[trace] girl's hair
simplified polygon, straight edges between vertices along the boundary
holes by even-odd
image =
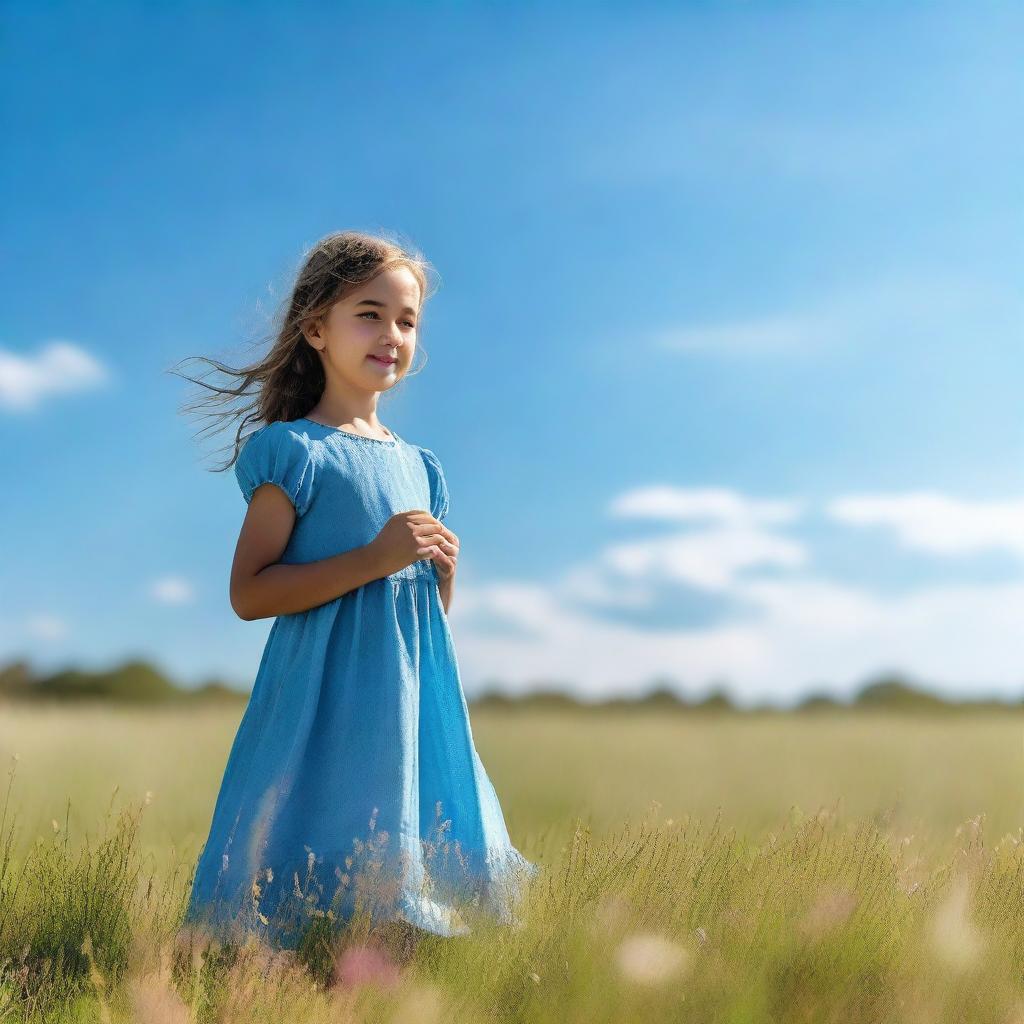
[[[307,322],[326,315],[332,305],[384,271],[396,267],[407,267],[420,283],[420,311],[431,292],[427,278],[435,271],[418,250],[391,238],[354,231],[342,231],[325,236],[306,253],[287,302],[281,306],[271,330],[274,341],[267,354],[254,363],[237,369],[205,356],[188,357],[209,364],[229,378],[224,387],[172,370],[168,371],[208,389],[194,401],[185,404],[180,411],[188,413],[209,407],[215,431],[223,420],[239,420],[230,460],[219,470],[227,470],[238,457],[246,424],[256,421],[261,425],[280,420],[293,420],[306,414],[319,400],[326,384],[323,366],[318,354],[305,339],[302,328]],[[239,398],[252,400],[225,411],[219,408]]]

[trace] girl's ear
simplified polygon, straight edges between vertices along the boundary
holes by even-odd
[[[313,348],[317,348],[316,342],[320,341],[321,317],[311,317],[299,323],[300,330],[307,341]]]

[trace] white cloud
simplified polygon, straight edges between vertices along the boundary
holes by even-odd
[[[830,341],[835,333],[835,326],[829,319],[809,314],[804,316],[793,315],[767,315],[763,317],[737,321],[714,322],[665,330],[655,335],[655,343],[661,348],[682,352],[724,355],[755,355],[809,352]]]
[[[635,582],[646,584],[677,582],[712,591],[727,590],[742,570],[760,566],[795,568],[803,565],[807,557],[803,545],[766,527],[794,522],[803,512],[798,502],[753,499],[728,489],[657,486],[635,489],[614,499],[608,511],[616,518],[635,518],[682,523],[701,523],[701,527],[610,545],[599,555],[597,561],[616,578],[616,586]]]
[[[601,554],[602,562],[623,577],[634,580],[641,579],[654,583],[680,582],[708,590],[723,591],[730,588],[742,570],[759,566],[798,568],[806,562],[806,552],[801,544],[757,528],[741,526],[726,526],[608,546]]]
[[[62,639],[68,634],[68,628],[66,622],[57,616],[45,613],[31,616],[27,619],[25,625],[26,633],[33,638],[46,641],[52,641]]]
[[[714,682],[724,683],[738,702],[793,700],[814,688],[845,695],[875,673],[897,669],[953,694],[971,692],[1019,697],[1024,693],[1024,659],[1018,635],[1024,616],[1024,580],[994,583],[945,583],[887,595],[821,577],[812,571],[804,545],[757,521],[758,516],[789,521],[779,509],[795,514],[797,502],[764,503],[731,491],[654,489],[630,492],[613,503],[612,508],[657,511],[660,518],[677,519],[681,509],[713,519],[711,526],[607,547],[545,586],[513,582],[463,585],[451,610],[462,672],[469,678],[499,679],[515,693],[544,680],[566,683],[585,699],[620,694],[662,676],[680,680],[694,696]],[[650,608],[656,585],[668,581],[701,588],[717,599],[728,598],[745,610],[744,616],[690,628],[652,628],[592,615],[586,603],[625,610]],[[964,544],[959,532],[965,529],[971,543],[1016,543],[1007,518],[1024,511],[1014,504],[961,502],[947,498],[937,503],[943,524],[928,534],[929,550],[943,552]],[[920,505],[911,505],[918,515],[898,519],[919,539]],[[473,629],[476,621],[508,623],[509,633]],[[834,502],[854,522],[868,511]],[[771,578],[746,571],[762,565],[775,568]]]
[[[803,506],[801,502],[751,499],[732,490],[721,488],[687,488],[666,485],[636,488],[615,499],[609,509],[611,515],[623,518],[628,517],[675,521],[710,521],[723,524],[781,524],[793,522],[802,515]]]
[[[598,619],[573,609],[571,591],[520,584],[464,585],[452,607],[453,630],[464,677],[501,680],[511,692],[524,692],[541,679],[565,681],[583,699],[621,694],[663,675],[680,680],[692,695],[700,694],[715,680],[723,681],[739,703],[791,701],[819,687],[843,695],[876,673],[897,668],[953,694],[974,691],[1019,697],[1024,690],[1024,662],[1018,633],[1024,617],[1024,584],[948,585],[885,598],[818,578],[741,585],[738,595],[761,603],[761,616],[692,629],[661,630]],[[473,631],[473,618],[482,611],[533,627],[530,640]]]
[[[741,677],[757,672],[767,653],[760,639],[745,626],[729,625],[701,631],[654,631],[596,618],[574,609],[560,588],[516,583],[497,583],[480,585],[464,585],[452,607],[453,630],[463,675],[501,680],[511,692],[522,692],[539,680],[556,680],[574,686],[574,692],[585,698],[624,692],[630,685],[667,672],[701,684],[727,666],[740,670]],[[508,638],[488,632],[474,633],[473,620],[480,615],[505,618],[514,629]],[[523,627],[532,631],[528,642],[515,635]]]
[[[985,550],[1005,550],[1024,558],[1024,499],[968,501],[933,492],[912,492],[898,495],[851,495],[838,498],[827,504],[827,514],[836,521],[852,526],[880,526],[893,530],[900,542],[910,548],[946,555],[967,554]]]
[[[613,579],[604,567],[590,563],[571,566],[565,570],[558,583],[559,592],[564,598],[596,606],[614,607],[620,609],[634,608],[640,610],[649,609],[652,599],[650,586],[643,582],[633,583],[628,580]]]
[[[63,341],[52,341],[34,356],[26,356],[0,349],[0,407],[13,411],[27,411],[36,407],[48,396],[93,388],[107,379],[107,371],[95,358],[79,346]]]
[[[192,602],[195,596],[193,586],[184,578],[173,576],[167,576],[156,580],[151,585],[149,591],[152,598],[163,604],[183,604]]]

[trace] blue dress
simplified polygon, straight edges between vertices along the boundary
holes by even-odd
[[[295,948],[314,916],[345,922],[357,911],[367,911],[374,922],[399,919],[439,935],[466,934],[475,907],[510,924],[524,882],[539,870],[512,846],[497,796],[475,748],[455,652],[433,560],[425,558],[304,612],[279,615],[272,624],[251,694],[229,755],[207,838],[198,862],[184,919],[223,939],[242,939],[249,931],[280,947]],[[294,504],[297,520],[280,562],[297,564],[323,559],[370,542],[393,514],[419,508],[443,521],[448,511],[448,490],[441,464],[432,451],[404,441],[373,439],[303,418],[269,423],[248,435],[234,467],[245,502],[265,481],[279,486]]]

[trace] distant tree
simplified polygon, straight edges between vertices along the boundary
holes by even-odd
[[[570,688],[561,685],[548,683],[529,691],[520,698],[524,705],[532,709],[554,709],[575,710],[580,708],[581,702],[572,696]]]
[[[148,703],[171,700],[180,696],[181,692],[164,674],[144,660],[131,660],[112,670],[92,672],[71,669],[40,678],[34,685],[35,696],[63,699],[103,698],[129,702]]]
[[[736,707],[723,686],[719,685],[700,701],[692,704],[693,709],[701,711],[728,712],[736,711]]]
[[[9,698],[15,699],[26,695],[35,680],[30,664],[25,660],[17,660],[0,669],[0,699]]]
[[[89,671],[70,668],[37,676],[25,662],[15,662],[0,669],[0,699],[31,701],[104,701],[135,704],[164,704],[195,700],[207,701],[248,699],[248,692],[233,688],[222,681],[213,679],[196,689],[180,688],[157,668],[143,659],[132,659],[110,670]]]
[[[687,706],[687,700],[681,695],[679,684],[674,680],[667,678],[659,678],[654,680],[651,687],[637,702],[647,708],[655,708],[678,709]]]
[[[494,685],[490,685],[471,700],[467,701],[475,707],[498,709],[507,709],[519,705],[519,700],[503,692]]]
[[[846,707],[843,703],[830,694],[820,692],[809,694],[795,705],[794,710],[800,711],[838,710]]]
[[[249,699],[250,693],[235,688],[219,680],[211,680],[186,693],[188,697],[197,701],[208,702],[220,702],[229,703]]]
[[[894,674],[886,674],[864,685],[853,701],[854,705],[860,708],[875,708],[887,710],[947,710],[952,706],[942,698],[921,689],[904,677]]]

